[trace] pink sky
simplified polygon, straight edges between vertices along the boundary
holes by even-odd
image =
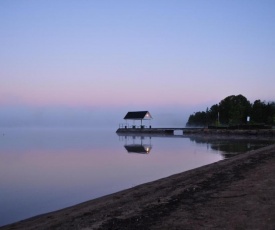
[[[252,102],[257,99],[275,101],[275,64],[275,6],[273,1],[253,2],[249,1],[211,2],[197,1],[193,2],[177,1],[172,3],[164,1],[138,2],[117,1],[113,2],[91,2],[83,1],[71,2],[63,1],[37,2],[1,1],[0,6],[1,51],[0,56],[0,106],[65,107],[78,107],[124,108],[135,110],[141,108],[181,108],[188,111],[195,107],[202,110],[230,95],[242,94]]]

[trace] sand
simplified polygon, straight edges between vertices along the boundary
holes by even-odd
[[[92,229],[170,229],[270,229],[275,230],[275,144],[258,150],[248,152],[231,158],[155,181],[137,186],[132,188],[57,211],[41,215],[2,227],[0,229],[81,229],[85,230]]]

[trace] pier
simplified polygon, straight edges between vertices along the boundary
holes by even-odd
[[[126,127],[122,128],[118,128],[116,132],[116,133],[121,134],[155,134],[172,135],[176,135],[174,134],[182,135],[186,133],[197,133],[203,131],[203,128],[157,128],[135,127],[127,128],[129,127]]]
[[[149,128],[145,127],[141,126],[143,127],[130,127],[118,128],[116,132],[119,135],[129,134],[148,135],[182,135],[191,134],[212,135],[235,135],[260,136],[269,136],[274,137],[275,135],[275,129],[249,129],[245,130],[241,129],[220,129],[198,128]]]
[[[224,126],[218,126],[198,127],[186,128],[188,127],[180,128],[152,128],[150,121],[152,117],[149,111],[135,111],[133,112],[129,112],[125,115],[124,119],[127,123],[120,124],[116,132],[119,135],[153,135],[178,135],[176,136],[183,135],[195,134],[210,135],[237,135],[260,136],[270,136],[275,137],[275,130],[272,126],[262,125],[246,125]],[[149,125],[145,126],[144,121],[149,121]],[[128,122],[130,119],[133,123],[133,125],[129,125]],[[140,125],[135,124],[136,121],[140,121]]]

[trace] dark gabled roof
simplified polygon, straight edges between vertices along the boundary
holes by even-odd
[[[124,119],[133,119],[131,120],[139,119],[137,120],[144,119],[150,119],[152,118],[149,112],[147,111],[137,111],[135,112],[129,112],[125,115]],[[148,116],[145,115],[149,114],[148,115]]]

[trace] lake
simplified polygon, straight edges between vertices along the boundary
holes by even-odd
[[[242,152],[248,151],[274,143],[274,140],[268,139],[259,140],[254,138],[245,139],[190,136],[134,136],[116,135],[115,130],[105,129],[63,128],[0,128],[0,226],[40,214],[64,208],[72,205],[151,181],[215,162]]]

